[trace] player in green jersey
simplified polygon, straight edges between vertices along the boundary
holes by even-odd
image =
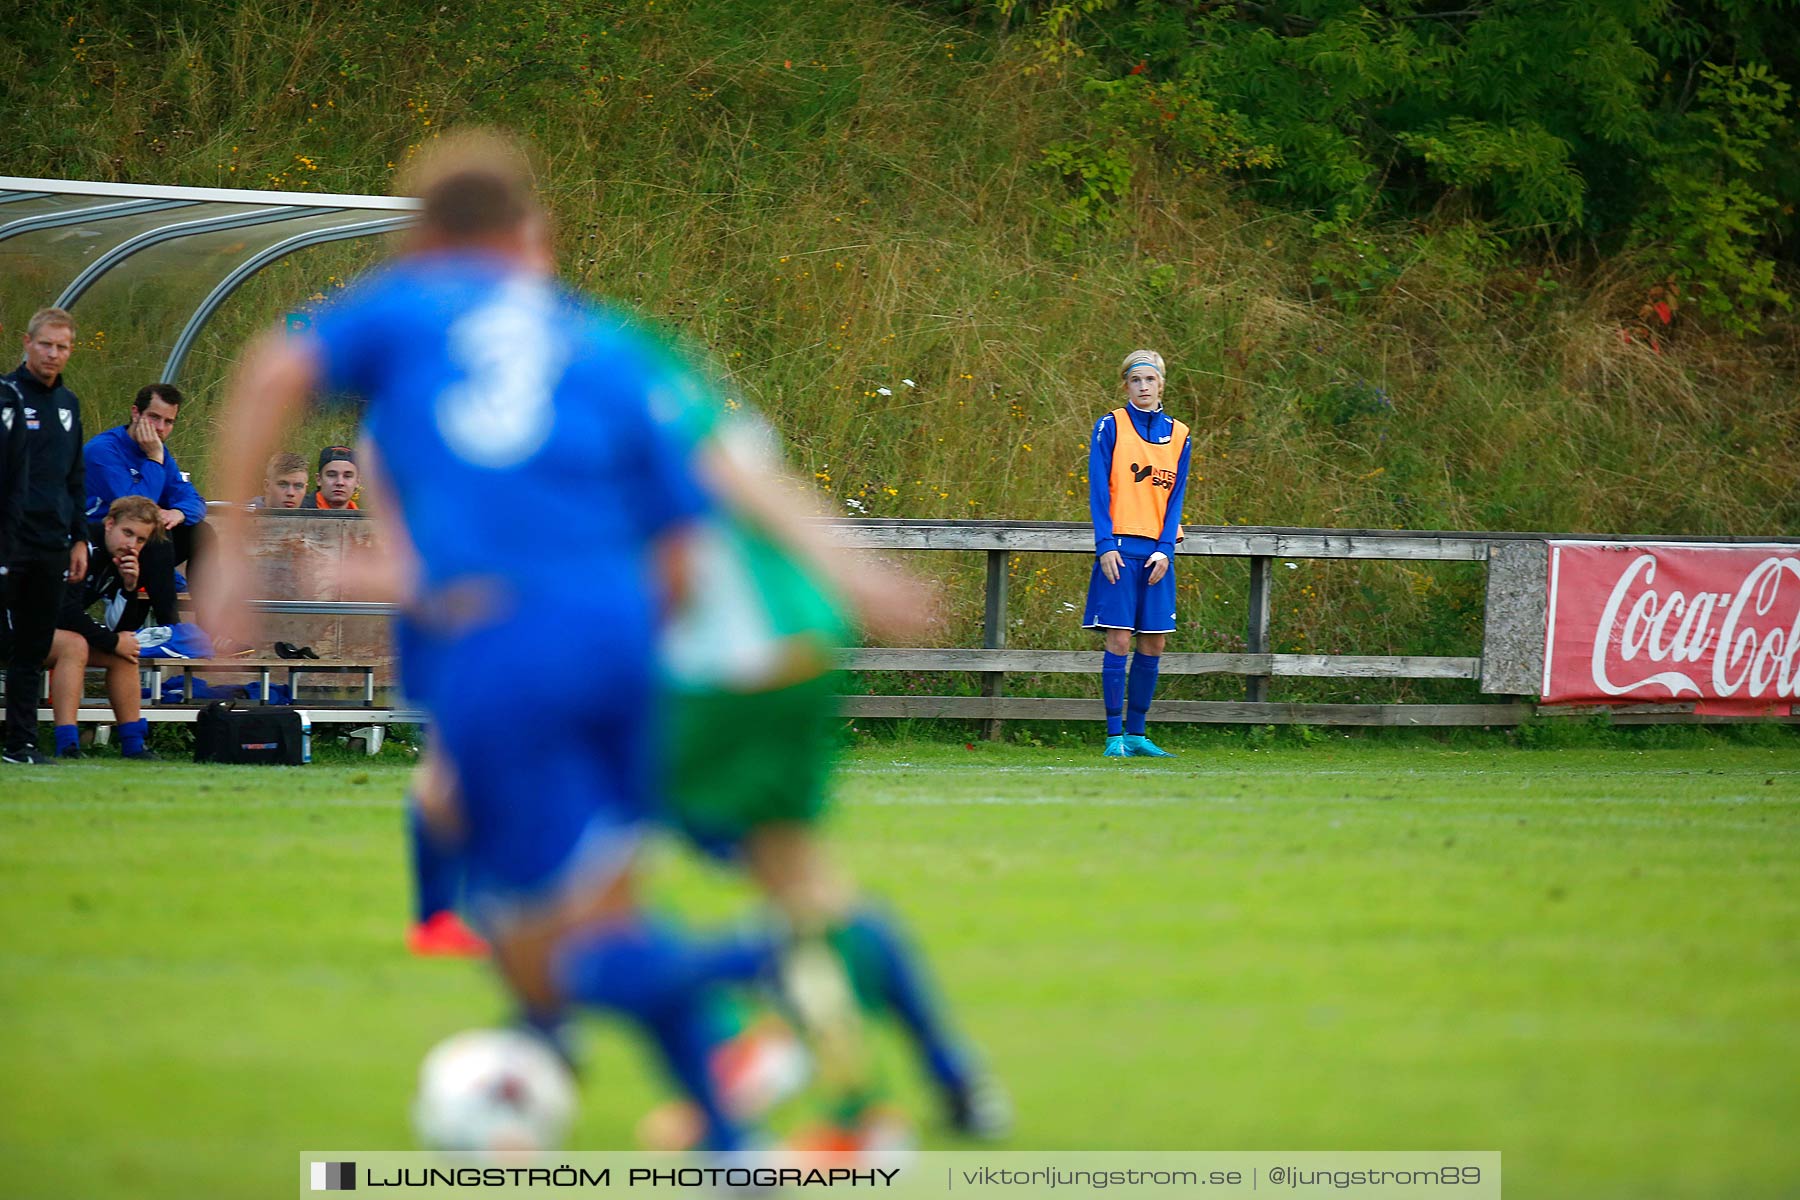
[[[797,497],[804,487],[783,472],[772,434],[761,422],[684,386],[671,385],[651,410],[692,439],[701,477],[720,505],[688,538],[682,599],[665,630],[662,657],[670,695],[668,800],[672,822],[709,854],[739,862],[783,916],[792,936],[783,964],[783,990],[814,1047],[828,1106],[827,1144],[850,1150],[879,1141],[887,1133],[862,1025],[863,1013],[891,1016],[903,1027],[942,1098],[950,1125],[969,1136],[999,1138],[1010,1124],[1010,1103],[951,1027],[918,959],[893,917],[868,903],[826,851],[818,832],[839,742],[836,659],[858,630],[882,637],[916,635],[934,619],[936,596],[907,574],[832,544]]]

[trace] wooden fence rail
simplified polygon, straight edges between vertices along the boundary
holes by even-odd
[[[1341,725],[1512,725],[1537,711],[1521,698],[1532,693],[1542,659],[1543,542],[1578,535],[1522,532],[1488,533],[1389,530],[1188,526],[1177,555],[1246,558],[1250,569],[1244,653],[1169,653],[1161,661],[1165,674],[1237,674],[1247,681],[1243,702],[1158,701],[1157,720],[1235,723],[1303,723]],[[1005,642],[1009,557],[1017,553],[1094,553],[1091,527],[1081,522],[913,521],[838,518],[828,522],[833,539],[846,547],[898,551],[978,551],[987,554],[982,649],[863,649],[849,652],[846,665],[861,671],[982,672],[981,696],[848,696],[850,715],[983,719],[991,736],[1005,719],[1085,720],[1099,716],[1095,701],[1004,696],[1006,673],[1090,673],[1098,671],[1098,652],[1008,649]],[[1477,562],[1488,568],[1488,600],[1481,657],[1271,654],[1272,571],[1276,561],[1294,559]],[[1276,677],[1359,679],[1467,679],[1505,702],[1464,704],[1287,704],[1269,702],[1269,682]],[[1695,720],[1691,705],[1638,705],[1610,710],[1622,722]],[[1660,535],[1654,540],[1704,543],[1768,541],[1764,538],[1673,538]]]
[[[1507,723],[1518,719],[1514,706],[1288,705],[1267,702],[1272,677],[1391,679],[1480,679],[1480,658],[1367,655],[1283,655],[1269,652],[1273,564],[1280,558],[1486,562],[1491,539],[1484,535],[1433,532],[1189,526],[1177,555],[1248,558],[1250,575],[1244,654],[1171,653],[1163,656],[1161,671],[1174,674],[1232,674],[1246,678],[1245,704],[1168,700],[1157,704],[1158,720],[1406,724],[1425,716],[1428,723]],[[1095,553],[1091,526],[1071,522],[897,521],[838,519],[828,522],[832,539],[847,547],[892,551],[979,551],[987,555],[982,649],[918,650],[875,648],[851,652],[846,665],[862,671],[975,671],[983,674],[980,697],[851,697],[851,715],[919,715],[979,717],[991,737],[1004,719],[1081,719],[1095,716],[1093,701],[1004,697],[1006,673],[1091,673],[1097,670],[1097,652],[1006,649],[1009,556],[1018,553]],[[1412,718],[1398,718],[1386,710],[1411,709]]]
[[[1390,530],[1188,526],[1177,555],[1248,559],[1249,581],[1244,653],[1169,653],[1163,657],[1161,671],[1172,674],[1229,674],[1246,679],[1244,701],[1160,701],[1155,709],[1158,721],[1359,725],[1509,725],[1530,717],[1542,658],[1545,547],[1547,540],[1589,536],[1609,542],[1632,542],[1630,536],[1516,532],[1492,533]],[[1094,554],[1092,531],[1086,523],[1017,521],[917,521],[837,518],[823,522],[832,541],[845,547],[898,552],[949,551],[986,554],[982,646],[978,648],[864,648],[847,652],[844,665],[856,671],[973,672],[982,676],[979,696],[847,696],[849,715],[973,719],[984,721],[991,736],[1006,719],[1087,720],[1100,716],[1095,700],[1005,696],[1008,673],[1085,674],[1098,671],[1098,652],[1012,648],[1007,646],[1009,558],[1016,553]],[[1273,565],[1285,559],[1482,563],[1486,572],[1487,603],[1481,656],[1279,654],[1270,652]],[[1500,702],[1461,704],[1288,704],[1269,701],[1269,682],[1277,677],[1337,679],[1455,679],[1479,681],[1482,692]],[[387,612],[385,606],[328,601],[265,601],[258,606],[275,613],[368,616]],[[1639,705],[1610,709],[1621,722],[1695,720],[1691,705]],[[1654,535],[1657,542],[1732,543],[1800,540],[1739,537],[1687,538]]]

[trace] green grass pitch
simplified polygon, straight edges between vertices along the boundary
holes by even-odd
[[[1119,763],[1068,750],[902,743],[860,748],[847,763],[836,835],[853,869],[910,917],[960,1015],[1017,1095],[1017,1148],[1502,1150],[1508,1197],[1776,1197],[1800,1191],[1800,753],[1785,746],[1535,751],[1343,744],[1288,750],[1192,750],[1170,763]],[[8,1052],[0,1080],[0,1192],[16,1198],[288,1195],[300,1149],[408,1148],[406,1108],[418,1059],[442,1035],[501,1016],[500,994],[477,965],[410,959],[400,947],[408,901],[398,810],[404,771],[389,765],[267,769],[111,762],[0,773],[0,1006]],[[589,1058],[577,1148],[624,1147],[633,1121],[659,1094],[637,1047],[616,1027],[595,1023],[584,1036]],[[658,896],[703,920],[741,908],[743,892],[672,850],[655,870]]]

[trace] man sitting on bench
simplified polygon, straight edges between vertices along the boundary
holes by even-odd
[[[88,524],[89,570],[83,582],[66,585],[48,666],[52,669],[51,694],[57,756],[65,758],[80,757],[76,716],[83,691],[83,671],[90,666],[106,669],[107,689],[125,758],[153,761],[157,756],[145,746],[147,723],[142,717],[138,664],[139,648],[135,633],[149,606],[137,594],[141,574],[140,555],[147,544],[165,536],[156,503],[142,495],[126,495],[112,502],[103,521]],[[95,605],[104,606],[99,620],[87,611]]]
[[[213,530],[206,522],[207,504],[180,469],[168,444],[185,397],[172,384],[158,383],[143,387],[133,400],[129,422],[98,434],[85,447],[87,514],[89,521],[103,520],[115,498],[141,494],[155,503],[158,527],[167,533],[147,548],[142,575],[158,624],[173,624],[179,620],[177,572],[185,565],[190,573],[209,551]]]

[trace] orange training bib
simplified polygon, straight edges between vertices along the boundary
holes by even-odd
[[[1173,433],[1167,443],[1157,444],[1145,441],[1139,434],[1127,410],[1121,407],[1113,412],[1116,429],[1110,482],[1111,514],[1115,535],[1160,539],[1183,450],[1189,438],[1189,428],[1181,421],[1173,421]],[[1178,526],[1176,541],[1183,535]]]

